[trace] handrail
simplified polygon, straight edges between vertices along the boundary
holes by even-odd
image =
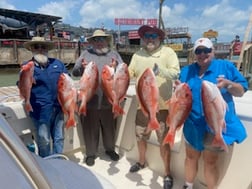
[[[6,146],[13,158],[25,171],[27,177],[32,179],[33,180],[28,179],[34,184],[32,185],[36,188],[50,189],[52,188],[49,182],[43,173],[41,169],[37,163],[34,158],[28,150],[24,145],[21,140],[16,134],[12,128],[10,127],[8,123],[2,115],[0,115],[0,134],[1,142]]]

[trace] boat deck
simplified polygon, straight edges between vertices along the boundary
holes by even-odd
[[[83,142],[82,136],[77,136],[80,134],[81,124],[74,128],[69,128],[65,133],[65,154],[73,161],[103,176],[119,189],[126,189],[130,188],[139,189],[163,189],[163,164],[159,152],[159,147],[155,141],[151,136],[147,149],[146,158],[148,166],[136,173],[129,173],[130,166],[136,162],[138,158],[136,140],[134,136],[134,121],[133,117],[135,113],[134,111],[136,103],[129,98],[124,107],[127,111],[127,116],[122,116],[121,124],[119,128],[116,144],[116,150],[120,155],[120,160],[117,162],[112,161],[106,156],[102,147],[102,141],[100,144],[99,153],[95,161],[95,165],[91,167],[87,166],[84,162],[85,146]],[[252,189],[252,178],[250,174],[242,174],[252,170],[252,163],[251,165],[252,154],[249,149],[252,143],[252,117],[250,111],[252,108],[252,91],[250,90],[241,98],[235,98],[236,110],[239,117],[244,124],[248,134],[247,139],[240,144],[235,144],[230,153],[223,153],[227,158],[223,159],[219,165],[225,169],[221,170],[223,177],[220,182],[219,189],[235,189],[239,188],[246,189]],[[19,95],[17,87],[2,87],[0,90],[1,108],[5,112],[6,118],[20,136],[27,136],[19,129],[29,125],[30,120],[26,119],[23,107],[20,102],[9,102],[12,101],[20,101]],[[174,179],[174,185],[173,189],[181,189],[184,182],[184,166],[185,152],[183,138],[181,134],[172,151],[171,166],[172,172]],[[202,161],[200,161],[200,166],[194,189],[206,189],[204,182]],[[134,107],[127,107],[128,105]]]
[[[121,148],[116,148],[122,158],[117,162],[113,162],[107,157],[103,151],[103,148],[100,148],[100,152],[97,157],[94,166],[90,167],[85,164],[83,154],[80,152],[74,155],[69,155],[72,160],[89,169],[102,175],[115,185],[119,189],[126,189],[130,188],[139,189],[163,189],[163,178],[162,161],[159,155],[159,149],[156,144],[150,143],[148,144],[147,155],[147,162],[150,162],[150,165],[136,173],[130,173],[129,170],[130,166],[137,161],[137,153],[136,140],[133,148],[129,150],[125,150]],[[240,188],[247,189],[252,189],[252,179],[251,175],[245,175],[241,173],[245,170],[251,170],[252,166],[251,162],[252,154],[249,150],[252,142],[251,132],[252,134],[252,117],[249,110],[252,110],[252,91],[248,91],[242,98],[235,98],[236,108],[237,113],[247,130],[248,138],[240,144],[235,144],[231,152],[231,156],[223,161],[222,164],[227,164],[228,168],[224,172],[225,175],[220,184],[219,189],[225,189],[227,188],[232,189]],[[172,172],[174,172],[174,185],[173,189],[182,189],[184,182],[184,162],[185,154],[181,152],[184,151],[184,145],[180,145],[178,153],[173,151],[171,160]],[[195,181],[194,189],[206,189],[202,176],[203,174],[203,168],[201,163],[198,176]],[[179,161],[181,165],[177,165]]]

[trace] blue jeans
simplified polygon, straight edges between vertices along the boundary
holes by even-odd
[[[54,110],[52,114],[50,119],[50,123],[41,122],[41,121],[34,119],[33,120],[34,123],[36,128],[36,135],[39,152],[39,156],[44,157],[57,153],[61,153],[63,152],[64,140],[64,116],[62,112]],[[52,138],[52,142],[53,146],[52,152],[51,154],[50,141],[50,137]]]

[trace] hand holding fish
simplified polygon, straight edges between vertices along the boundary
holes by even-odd
[[[160,72],[159,68],[157,64],[157,63],[155,63],[153,69],[152,69],[156,77]]]
[[[232,87],[232,82],[229,80],[222,77],[218,77],[217,80],[217,86],[219,89],[224,88],[225,88],[229,89],[230,87],[231,85]]]
[[[217,86],[219,89],[224,88],[226,88],[230,94],[231,93],[234,96],[238,97],[242,97],[245,91],[244,90],[243,86],[241,84],[237,83],[234,82],[223,77],[218,77],[217,80]]]
[[[109,65],[110,67],[115,68],[117,67],[118,63],[118,61],[116,59],[112,58],[112,60],[110,64]]]
[[[84,69],[85,69],[88,64],[88,63],[83,57],[82,61],[82,65]]]

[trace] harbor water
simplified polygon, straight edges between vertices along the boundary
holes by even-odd
[[[3,67],[5,68],[0,68],[0,87],[2,87],[15,86],[17,81],[18,81],[19,77],[19,70],[21,69],[17,68],[11,68]],[[72,69],[73,68],[69,68],[68,70],[70,74],[72,70]],[[74,80],[78,79],[74,77],[73,77]]]
[[[19,68],[0,68],[0,87],[15,86],[17,81],[18,81],[19,73]]]

